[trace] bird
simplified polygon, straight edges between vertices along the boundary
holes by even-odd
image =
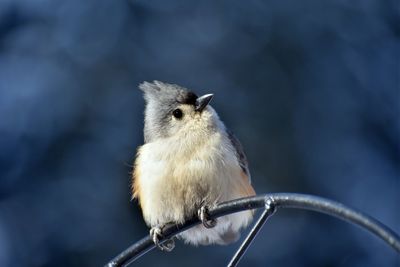
[[[209,219],[208,210],[221,202],[255,195],[255,191],[251,184],[251,177],[247,160],[242,145],[232,132],[228,129],[210,104],[213,94],[206,94],[199,97],[189,89],[175,84],[154,81],[141,83],[139,87],[143,92],[145,102],[144,123],[144,144],[138,147],[132,173],[132,198],[137,199],[143,215],[144,220],[150,228],[150,236],[157,247],[162,250],[171,251],[175,244],[173,240],[161,243],[162,229],[169,224],[183,224],[186,220],[197,216],[202,223],[181,233],[177,237],[187,243],[193,245],[209,245],[213,244],[224,245],[232,243],[239,239],[241,229],[246,227],[252,221],[254,211],[248,210],[214,219]]]

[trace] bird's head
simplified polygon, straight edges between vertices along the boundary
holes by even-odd
[[[151,83],[145,82],[138,86],[144,93],[144,97],[146,102],[145,117],[145,126],[144,131],[145,141],[148,142],[162,138],[167,138],[183,132],[188,134],[192,131],[203,131],[208,127],[212,127],[214,119],[218,117],[209,104],[213,96],[212,94],[207,94],[199,97],[194,93],[183,87],[176,85],[155,81]]]

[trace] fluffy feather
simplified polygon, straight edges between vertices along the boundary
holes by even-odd
[[[133,197],[138,199],[147,225],[151,227],[160,226],[170,223],[181,223],[191,217],[196,215],[198,209],[203,205],[212,206],[220,202],[242,197],[250,196],[255,194],[250,182],[247,164],[241,159],[231,135],[227,130],[215,111],[210,105],[200,113],[194,111],[192,104],[181,101],[190,94],[194,94],[181,87],[156,82],[152,84],[145,84],[141,85],[147,103],[145,115],[145,126],[148,130],[147,142],[138,150],[133,177]],[[207,230],[202,224],[184,232],[179,236],[187,242],[196,245],[200,244],[205,245],[214,243],[225,244],[235,241],[238,237],[240,228],[244,227],[252,220],[252,211],[245,211],[239,213],[222,217],[218,219],[216,227]],[[185,116],[179,121],[171,116],[171,111],[176,108],[180,108]],[[173,102],[168,96],[157,96],[164,90],[176,98]],[[167,105],[161,108],[154,105]],[[157,123],[163,125],[147,125]],[[154,85],[160,89],[153,89]],[[160,130],[164,133],[155,132]],[[170,92],[175,90],[179,92]]]

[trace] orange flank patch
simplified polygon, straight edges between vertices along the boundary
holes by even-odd
[[[138,166],[136,165],[135,164],[134,171],[132,177],[133,181],[132,186],[132,190],[133,198],[139,198],[140,194],[140,181],[139,183],[140,175],[140,171]]]
[[[138,159],[140,151],[140,149],[139,148],[136,157],[136,159],[132,176],[132,193],[133,199],[137,198],[140,202],[140,194],[141,190],[140,183],[141,172],[138,163]]]
[[[254,189],[251,184],[250,181],[249,177],[242,171],[241,174],[242,178],[242,182],[239,191],[240,195],[241,195],[244,197],[252,196],[256,194]]]

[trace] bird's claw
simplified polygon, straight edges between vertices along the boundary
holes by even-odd
[[[156,246],[158,248],[162,251],[164,251],[169,252],[173,250],[175,246],[175,242],[172,238],[167,240],[163,243],[162,242],[161,244],[159,239],[163,237],[162,232],[162,228],[160,227],[152,227],[150,230],[150,236],[152,240]]]
[[[198,211],[198,217],[199,219],[202,223],[204,227],[208,228],[212,228],[216,226],[217,221],[215,219],[211,219],[208,217],[210,217],[208,213],[208,207],[206,206],[201,206],[201,207]]]

